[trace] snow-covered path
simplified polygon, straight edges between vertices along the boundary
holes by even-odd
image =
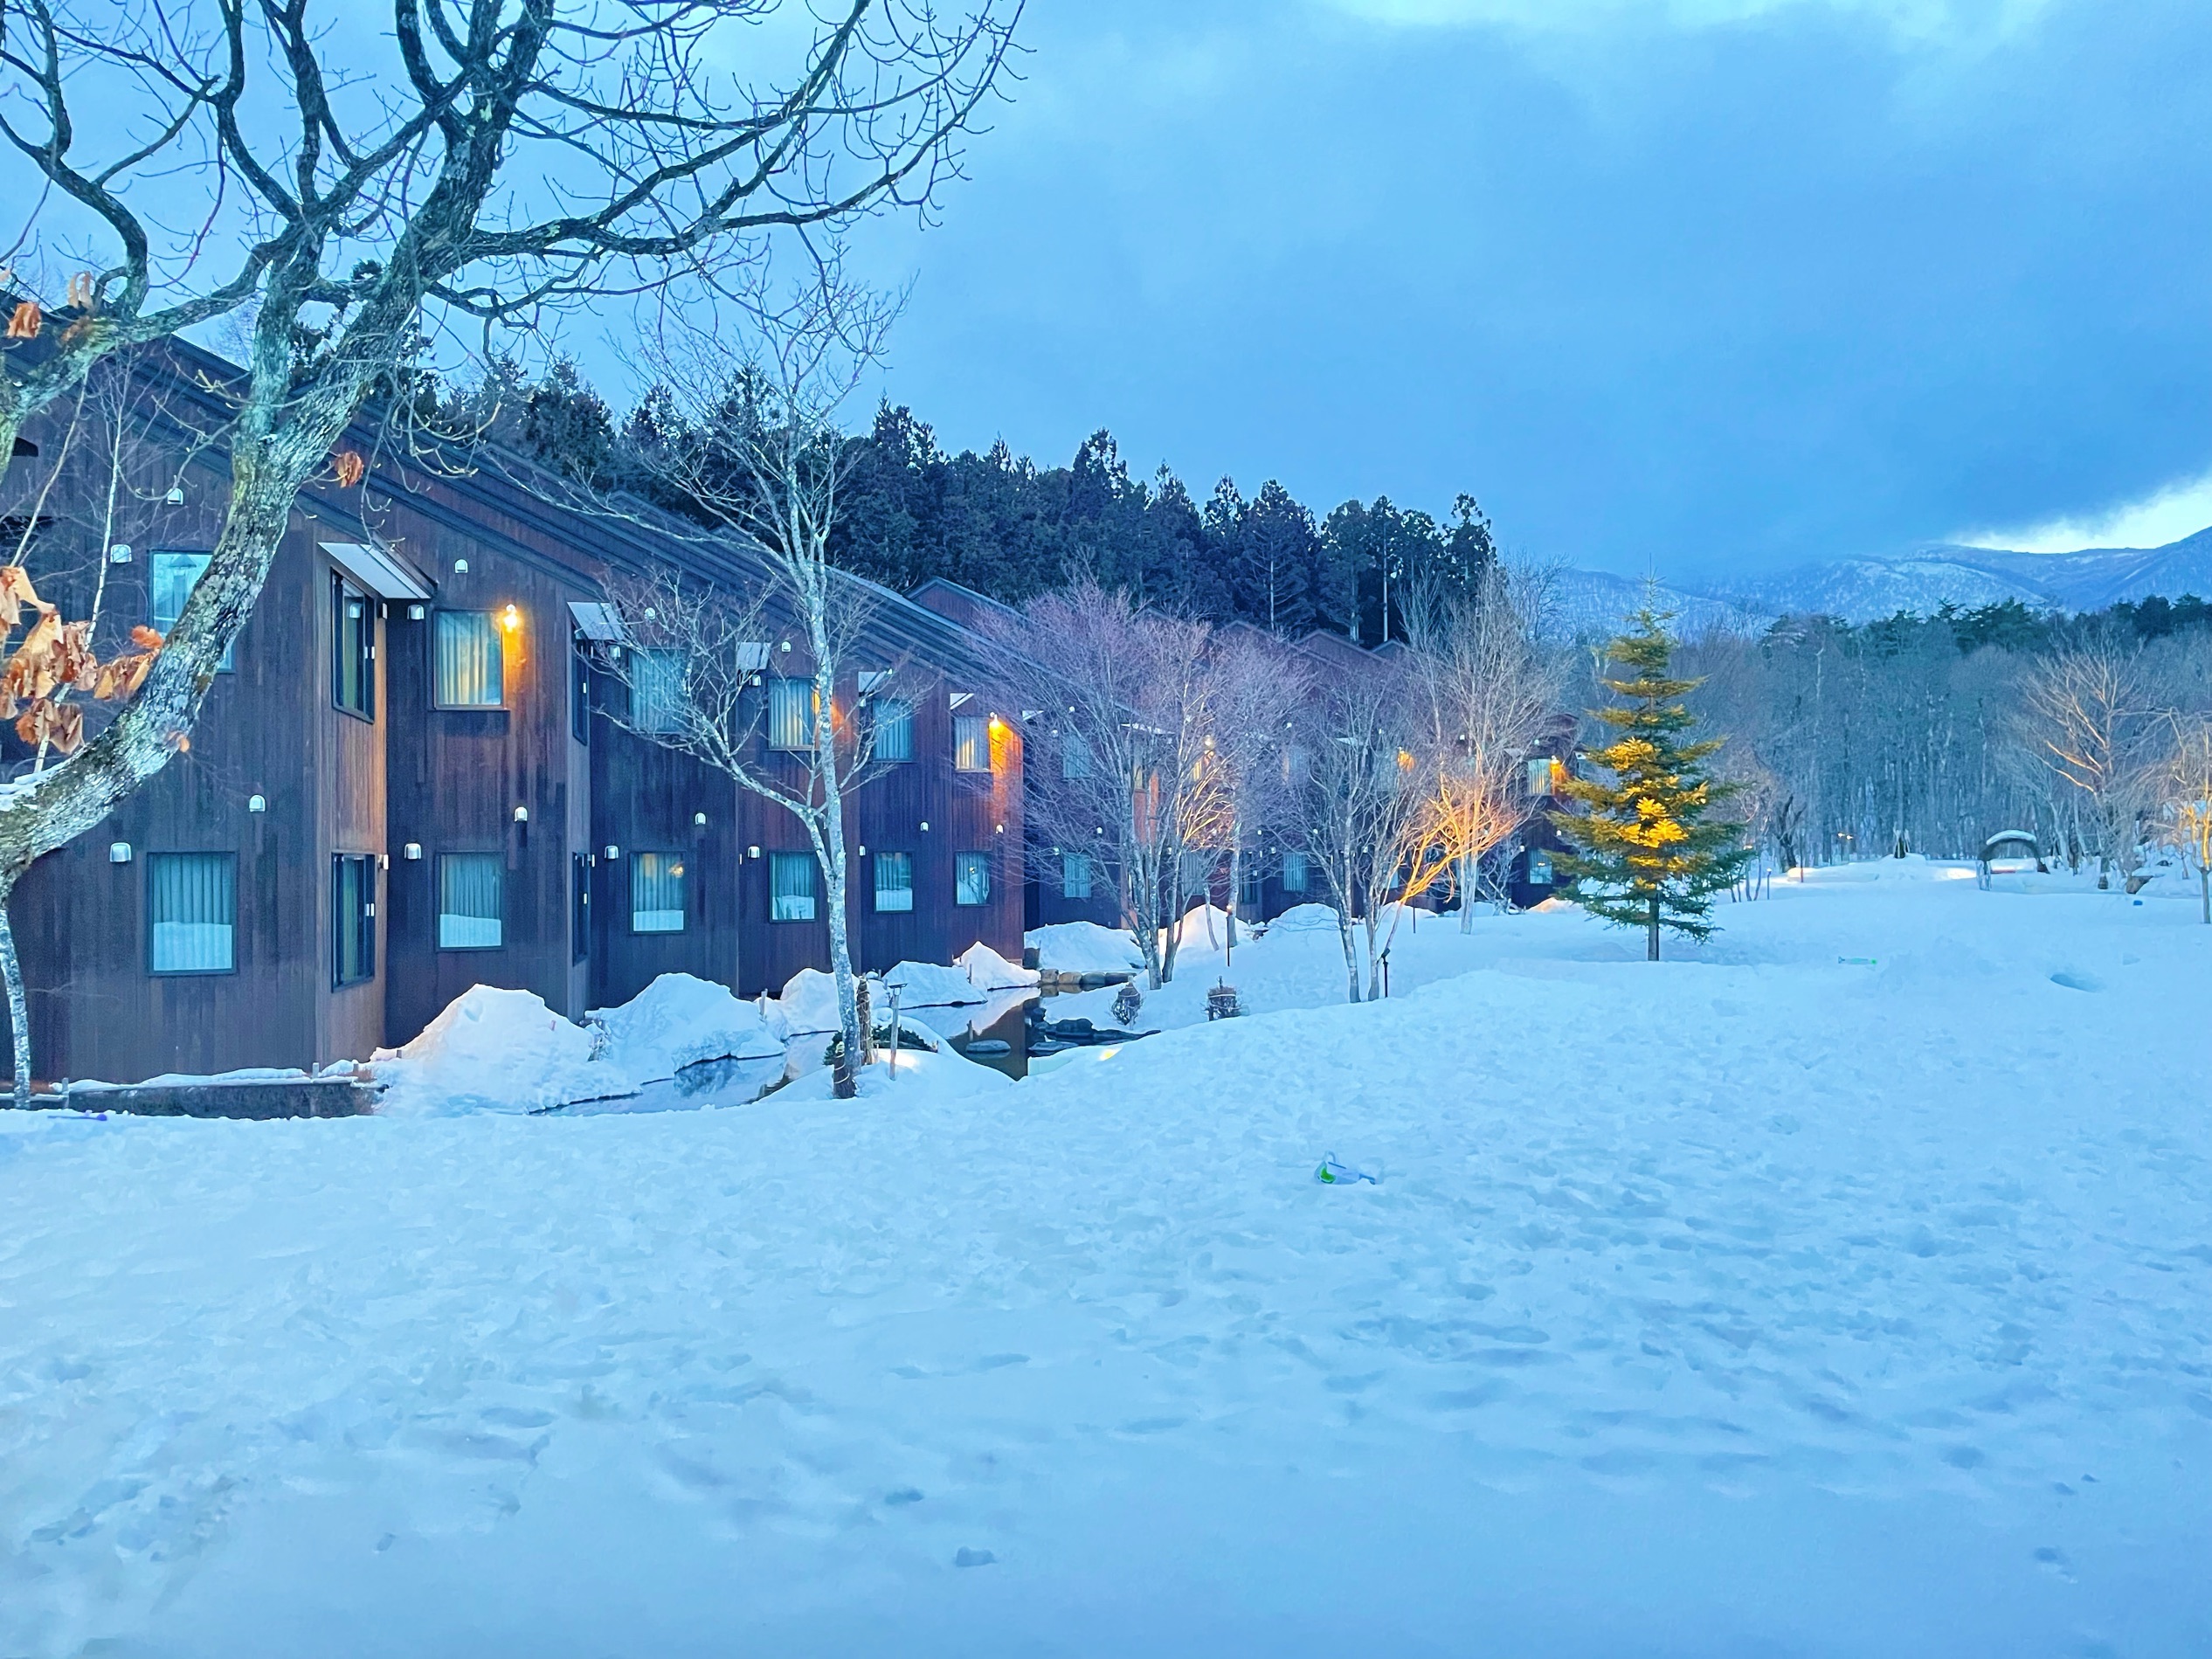
[[[2063,892],[1988,894],[1910,863],[1862,867],[1742,908],[1699,959],[1645,965],[1638,942],[1559,914],[1486,923],[1446,977],[1382,1006],[1281,1013],[1169,1033],[1013,1088],[600,1118],[214,1123],[32,1119],[0,1122],[0,1655],[198,1655],[1179,1654],[2196,1654],[2212,1643],[2212,1127],[2206,1095],[2212,940],[2187,904]],[[1324,1153],[1382,1175],[1377,1186],[1317,1185]]]

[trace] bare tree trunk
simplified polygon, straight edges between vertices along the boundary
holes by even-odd
[[[1649,901],[1647,929],[1648,960],[1654,962],[1661,960],[1661,924],[1660,904],[1656,895]]]
[[[1362,1001],[1358,957],[1355,934],[1355,923],[1347,911],[1338,909],[1340,940],[1347,972],[1348,1002],[1357,1004]]]
[[[0,889],[0,978],[5,985],[13,1066],[12,1106],[19,1109],[29,1109],[31,1099],[32,1051],[25,993],[9,912],[15,877],[10,875]]]
[[[2212,924],[2212,868],[2200,866],[2200,883],[2202,922],[2206,924]]]
[[[844,1061],[834,1080],[837,1098],[852,1098],[857,1093],[856,1074],[866,1064],[872,1034],[861,1027],[851,953],[847,908],[848,867],[842,816],[842,785],[835,747],[833,682],[821,666],[814,674],[816,765],[821,790],[819,854],[825,878],[833,974],[837,997]],[[834,660],[819,606],[811,619],[816,664],[825,666]]]
[[[1473,907],[1480,854],[1470,852],[1462,855],[1459,900],[1459,932],[1471,935],[1474,916]]]

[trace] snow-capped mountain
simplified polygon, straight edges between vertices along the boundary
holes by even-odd
[[[1812,563],[1752,580],[1662,583],[1655,594],[1685,632],[1758,629],[1781,614],[1818,613],[1860,623],[1907,612],[1927,615],[1946,602],[1967,608],[2016,599],[2037,611],[2085,612],[2155,595],[2212,597],[2212,528],[2158,549],[2101,549],[2060,554],[2039,554],[1947,543],[1929,543],[1897,555],[1857,556]],[[1555,576],[1554,592],[1558,625],[1568,633],[1609,629],[1642,604],[1650,586],[1642,579],[1583,570],[1563,570]]]

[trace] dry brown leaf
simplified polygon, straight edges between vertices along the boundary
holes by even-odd
[[[24,301],[17,307],[10,320],[6,331],[6,338],[31,341],[38,336],[43,324],[43,311],[35,301]]]
[[[349,450],[340,453],[335,459],[337,480],[342,487],[349,488],[359,483],[365,474],[365,462],[358,453]]]

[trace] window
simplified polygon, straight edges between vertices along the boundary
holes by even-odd
[[[684,675],[682,660],[675,651],[666,649],[637,649],[631,653],[631,715],[632,726],[644,734],[668,734],[679,730],[683,723]]]
[[[504,707],[503,655],[497,619],[489,612],[439,611],[435,619],[435,701],[437,707],[450,709]]]
[[[340,577],[334,577],[332,585],[334,621],[333,697],[336,708],[373,721],[375,709],[375,604],[368,596]]]
[[[791,677],[771,677],[768,682],[768,741],[771,749],[802,751],[812,748],[816,697],[812,681]]]
[[[1210,895],[1213,875],[1220,861],[1219,854],[1207,851],[1186,851],[1181,854],[1180,874],[1181,884],[1187,894]]]
[[[1559,775],[1565,770],[1557,760],[1549,757],[1531,757],[1526,764],[1528,793],[1535,798],[1553,795],[1558,790]]]
[[[342,986],[372,979],[376,974],[375,926],[377,881],[377,861],[373,855],[337,854],[333,857],[333,986]]]
[[[577,743],[588,745],[590,739],[591,687],[588,665],[584,652],[583,643],[579,638],[571,653],[571,691],[570,708],[572,736]]]
[[[772,853],[769,855],[771,920],[778,922],[798,922],[815,919],[817,862],[810,853]]]
[[[874,758],[885,762],[903,762],[914,759],[914,711],[912,702],[903,698],[883,698],[874,704]]]
[[[1070,899],[1087,899],[1092,895],[1092,861],[1087,854],[1066,854],[1061,858],[1061,887],[1063,897]]]
[[[874,909],[879,913],[911,912],[914,903],[913,880],[913,861],[911,853],[880,851],[874,855]]]
[[[980,906],[988,902],[990,896],[990,868],[989,855],[982,853],[962,853],[956,856],[956,903],[964,906]]]
[[[988,717],[978,715],[957,715],[954,719],[955,765],[957,771],[988,772],[992,770]]]
[[[632,930],[636,933],[674,933],[684,930],[686,914],[686,866],[681,854],[670,853],[635,853],[631,859]]]
[[[150,940],[149,970],[156,974],[225,973],[235,969],[236,902],[236,857],[229,854],[156,854],[149,856]]]
[[[1301,785],[1306,781],[1309,757],[1303,748],[1295,744],[1286,744],[1282,752],[1282,778],[1284,784],[1290,786]]]
[[[445,854],[439,859],[438,944],[443,950],[490,950],[502,945],[504,859],[500,854]]]
[[[571,963],[582,962],[588,953],[590,886],[590,864],[584,854],[572,854],[570,924],[571,930]]]
[[[1308,858],[1303,852],[1285,852],[1282,856],[1281,877],[1282,886],[1286,893],[1303,894],[1308,890],[1309,881]]]
[[[1087,741],[1079,734],[1071,732],[1064,735],[1061,741],[1061,770],[1062,778],[1069,780],[1087,778],[1091,776],[1092,768],[1090,750]]]
[[[1531,851],[1528,861],[1528,881],[1531,886],[1549,887],[1555,885],[1554,869],[1549,852],[1538,849]]]
[[[1262,900],[1262,874],[1256,862],[1248,859],[1239,866],[1239,908],[1248,912],[1259,909]]]
[[[150,555],[151,626],[165,636],[174,629],[190,594],[212,558],[209,552],[156,551]],[[218,668],[228,673],[234,668],[235,645],[225,653]]]

